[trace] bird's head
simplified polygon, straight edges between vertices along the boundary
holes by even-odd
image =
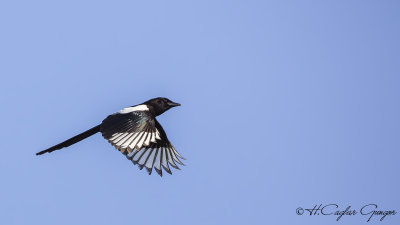
[[[166,111],[173,107],[180,106],[180,104],[178,103],[176,103],[166,98],[161,97],[157,97],[159,98],[155,98],[147,101],[143,104],[145,104],[149,106],[151,108],[155,115],[156,116],[160,115]]]

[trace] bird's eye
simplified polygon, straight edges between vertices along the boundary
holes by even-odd
[[[160,104],[161,104],[161,100],[157,100],[157,103]]]

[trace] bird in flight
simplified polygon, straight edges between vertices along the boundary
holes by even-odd
[[[179,158],[184,159],[169,141],[165,132],[161,125],[155,118],[171,108],[181,105],[166,98],[159,97],[147,101],[141,104],[125,108],[115,113],[110,115],[102,121],[102,123],[61,143],[35,154],[40,155],[67,147],[93,135],[100,131],[104,138],[136,165],[142,170],[144,166],[150,175],[153,167],[160,176],[162,176],[162,168],[167,172],[172,174],[169,165],[179,170],[179,168],[176,163],[184,165]]]

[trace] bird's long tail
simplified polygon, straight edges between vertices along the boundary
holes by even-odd
[[[50,152],[61,149],[65,147],[67,147],[82,140],[91,136],[100,131],[100,125],[98,125],[88,130],[69,139],[65,141],[47,149],[40,152],[36,153],[36,155],[41,155],[47,152],[51,153]]]

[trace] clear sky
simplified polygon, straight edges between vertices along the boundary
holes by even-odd
[[[400,1],[221,1],[217,0],[187,1],[29,1],[0,1],[0,97],[1,101],[0,184],[0,224],[38,224],[42,225],[101,224],[191,224],[195,225],[218,224],[339,224],[333,216],[296,215],[297,207],[311,208],[318,204],[338,204],[343,211],[348,205],[357,210],[368,203],[377,204],[381,210],[400,210],[399,154],[400,146]],[[170,140],[186,160],[186,167],[161,177],[141,171],[98,134],[66,149],[38,157],[35,153],[73,136],[100,123],[107,115],[157,96],[164,96],[183,105],[161,115],[158,119],[166,131]],[[368,217],[359,215],[341,217],[340,224],[365,224]],[[382,224],[400,224],[400,213],[383,219]],[[380,224],[378,216],[369,223]]]

